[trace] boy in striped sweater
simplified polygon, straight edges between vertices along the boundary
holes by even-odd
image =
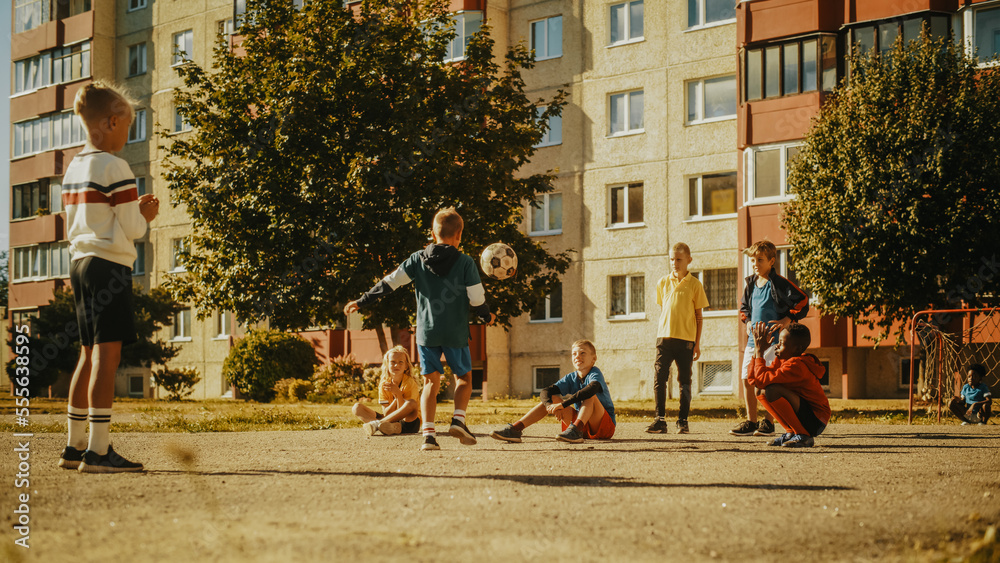
[[[111,154],[120,151],[126,143],[134,111],[131,100],[115,87],[96,81],[83,87],[75,98],[74,109],[87,131],[87,143],[69,164],[64,175],[62,197],[67,216],[67,226],[71,257],[70,279],[75,301],[81,342],[81,354],[70,385],[68,412],[68,443],[59,462],[60,467],[88,473],[142,472],[142,464],[129,461],[116,453],[110,443],[110,422],[114,392],[114,378],[119,365],[122,346],[137,340],[131,300],[132,292],[131,268],[137,256],[133,240],[145,234],[147,224],[158,214],[159,200],[150,194],[138,196],[135,178],[127,162]],[[89,439],[86,433],[88,418],[90,423]]]

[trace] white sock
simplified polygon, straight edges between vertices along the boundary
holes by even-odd
[[[425,437],[429,436],[436,437],[435,426],[433,422],[426,422],[422,424],[422,433]]]
[[[466,410],[457,409],[454,411],[453,418],[454,418],[463,423],[465,423],[466,415]]]
[[[78,450],[85,450],[88,444],[87,433],[88,409],[67,406],[68,437],[67,446],[72,447]]]
[[[90,432],[88,449],[100,455],[106,455],[110,444],[110,425],[112,409],[110,408],[105,409],[89,408]]]

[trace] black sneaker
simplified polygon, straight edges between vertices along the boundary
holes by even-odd
[[[85,450],[79,450],[70,446],[67,446],[62,454],[58,463],[58,466],[65,469],[77,469],[83,460]]]
[[[756,431],[752,434],[755,436],[769,436],[775,434],[775,428],[774,423],[766,419],[761,420]]]
[[[139,472],[143,471],[143,465],[140,463],[135,463],[128,460],[117,454],[109,444],[107,454],[101,456],[95,452],[88,449],[84,452],[82,461],[78,467],[78,471],[84,473],[109,473],[132,472]]]
[[[451,425],[449,430],[449,434],[454,437],[458,438],[463,445],[474,445],[478,442],[476,438],[463,422],[453,418],[451,421]]]
[[[668,433],[668,425],[664,420],[656,419],[645,431],[646,433],[657,434]]]
[[[769,446],[781,446],[796,435],[793,433],[784,433],[784,434],[776,438],[769,442]]]
[[[424,443],[420,446],[422,451],[435,450],[440,450],[440,447],[437,442],[435,437],[431,435],[427,435],[424,439]]]
[[[581,443],[585,440],[583,436],[576,427],[577,426],[570,424],[568,428],[557,436],[557,440],[570,443]]]
[[[754,432],[758,430],[758,423],[748,421],[744,421],[738,426],[730,431],[730,434],[738,436],[750,436],[754,434]]]
[[[689,429],[688,422],[685,420],[676,422],[677,430],[676,430],[677,434],[689,434]]]
[[[509,424],[502,429],[494,431],[490,434],[491,437],[498,440],[515,443],[521,443],[522,432],[514,427],[512,424]]]
[[[800,434],[796,434],[782,443],[780,447],[799,448],[812,447],[814,444],[814,440],[811,436]]]

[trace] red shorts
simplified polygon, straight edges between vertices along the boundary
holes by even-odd
[[[590,424],[586,424],[581,428],[577,428],[583,433],[585,438],[590,439],[610,440],[615,433],[616,427],[609,414],[606,410],[595,434],[591,429]],[[571,407],[570,409],[573,413],[573,419],[576,420],[576,410]],[[563,422],[562,427],[563,432],[567,429],[568,425]]]

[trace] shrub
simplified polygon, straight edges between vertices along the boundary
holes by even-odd
[[[316,359],[312,345],[295,335],[274,330],[251,330],[246,336],[236,342],[223,364],[223,377],[250,399],[261,402],[269,402],[276,396],[275,384],[282,379],[306,379],[312,374]]]
[[[296,401],[305,400],[309,394],[313,392],[313,385],[311,381],[302,379],[292,378],[288,378],[277,381],[274,388],[276,394],[276,398],[292,401]]]
[[[193,388],[201,379],[198,370],[193,367],[185,367],[174,369],[165,367],[153,371],[153,382],[158,386],[164,389],[167,394],[167,400],[182,400],[193,392]]]
[[[329,365],[316,372],[312,377],[313,393],[306,396],[310,401],[329,402],[347,398],[356,399],[364,396],[373,397],[377,391],[377,386],[380,370],[376,368],[366,368],[352,355],[335,357]]]

